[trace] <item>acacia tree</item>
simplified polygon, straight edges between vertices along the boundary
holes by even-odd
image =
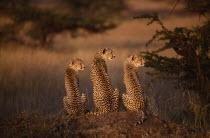
[[[151,44],[155,40],[159,41],[163,41],[165,43],[160,48],[151,52],[143,52],[141,53],[146,60],[145,66],[155,69],[155,73],[149,73],[153,75],[158,75],[166,79],[172,79],[176,81],[180,89],[186,90],[190,90],[190,92],[194,92],[198,93],[200,100],[200,104],[198,105],[190,101],[190,107],[194,113],[195,126],[203,127],[208,128],[210,120],[209,121],[210,113],[209,115],[210,107],[210,50],[210,21],[209,19],[200,26],[195,27],[190,29],[183,27],[177,27],[173,30],[170,30],[165,27],[159,18],[157,14],[151,15],[143,15],[134,17],[134,18],[147,19],[151,21],[147,24],[151,24],[155,22],[159,24],[162,29],[158,31],[153,35],[152,39],[148,41],[147,46]],[[170,57],[162,56],[158,53],[170,49],[172,49],[178,55],[175,57]]]
[[[199,26],[189,29],[185,27],[177,27],[173,30],[168,30],[163,24],[159,18],[157,14],[144,15],[133,17],[143,19],[148,19],[151,21],[147,24],[149,25],[155,22],[160,25],[162,29],[154,34],[152,39],[148,41],[147,46],[151,44],[154,40],[163,41],[166,43],[162,47],[155,51],[151,52],[145,52],[145,57],[148,61],[146,65],[153,68],[160,73],[164,73],[171,74],[174,78],[180,84],[183,89],[187,89],[196,91],[199,95],[201,104],[203,106],[208,105],[210,102],[210,61],[209,57],[210,55],[209,51],[210,47],[210,19],[205,15],[210,13],[209,7],[210,5],[210,1],[202,0],[176,0],[175,8],[178,3],[183,2],[188,10],[192,12],[197,12],[198,14],[206,17],[207,21],[202,24],[204,25]],[[179,57],[175,58],[164,57],[157,54],[168,49],[173,49]]]
[[[186,92],[196,92],[200,99],[196,103],[189,98],[189,106],[188,104],[189,113],[193,115],[193,123],[196,128],[210,128],[209,123],[210,125],[210,50],[210,21],[209,17],[210,9],[210,1],[204,0],[175,0],[176,2],[171,12],[173,12],[176,7],[180,2],[184,3],[187,10],[196,13],[200,16],[204,16],[207,20],[202,25],[191,28],[181,27],[176,27],[173,31],[166,28],[159,18],[157,14],[146,14],[134,17],[136,19],[148,19],[149,21],[148,25],[155,23],[159,24],[161,26],[161,30],[156,31],[151,40],[149,40],[146,46],[150,45],[154,41],[161,41],[165,43],[158,49],[151,52],[143,52],[141,53],[146,60],[145,66],[153,68],[155,72],[147,72],[152,75],[157,75],[165,79],[170,79],[175,80],[178,87]],[[160,56],[159,52],[171,49],[178,55],[176,57],[172,57]],[[190,120],[188,115],[187,120],[190,121]]]
[[[210,41],[210,21],[205,22],[202,26],[198,26],[191,29],[188,29],[184,27],[177,27],[173,30],[168,30],[163,24],[158,17],[156,13],[152,15],[145,15],[134,17],[137,18],[143,18],[150,19],[149,25],[154,22],[158,23],[162,28],[160,31],[156,31],[152,39],[148,41],[147,46],[151,44],[154,40],[163,41],[166,43],[162,47],[157,50],[150,52],[143,52],[146,60],[147,60],[146,65],[148,67],[154,68],[158,73],[165,73],[169,74],[176,79],[179,84],[181,84],[182,88],[197,91],[200,97],[200,101],[203,106],[210,102],[210,61],[209,57]],[[168,49],[173,49],[178,56],[176,57],[168,57],[159,55],[159,52],[167,50]]]
[[[60,0],[64,3],[66,3],[68,11],[70,12],[64,13],[55,12],[51,9],[41,9],[33,5],[34,0],[9,0],[11,1],[4,0],[0,0],[0,13],[12,19],[14,23],[7,24],[6,26],[0,27],[0,33],[1,39],[6,37],[10,40],[16,40],[15,33],[20,27],[22,25],[27,22],[32,22],[33,26],[27,34],[32,38],[40,41],[44,45],[46,44],[48,35],[61,32],[64,30],[68,30],[73,34],[71,35],[77,36],[76,33],[79,28],[86,30],[92,33],[100,33],[112,28],[116,27],[116,23],[110,19],[116,14],[120,14],[120,12],[125,6],[124,0],[118,0],[114,1],[110,0],[102,1],[104,0]],[[5,27],[9,28],[11,29],[5,29]]]

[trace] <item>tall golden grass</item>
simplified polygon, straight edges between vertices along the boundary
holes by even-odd
[[[80,75],[80,91],[85,93],[88,95],[89,103],[89,109],[93,109],[92,96],[92,86],[89,78],[90,64],[97,50],[104,47],[108,47],[112,49],[116,55],[116,59],[112,61],[107,61],[108,71],[112,81],[113,87],[119,88],[121,94],[125,92],[125,87],[123,81],[123,63],[127,56],[134,53],[138,54],[141,51],[154,50],[162,44],[160,43],[155,43],[148,47],[144,47],[146,41],[150,39],[155,31],[160,27],[157,25],[146,26],[147,21],[143,20],[132,20],[133,13],[129,13],[118,27],[103,34],[95,34],[93,35],[87,34],[83,37],[73,38],[66,32],[64,32],[55,36],[51,50],[41,49],[27,48],[27,46],[17,46],[17,44],[10,44],[4,48],[0,48],[0,115],[12,114],[24,111],[32,111],[37,110],[46,113],[57,113],[63,109],[62,99],[65,94],[64,83],[64,70],[71,58],[81,58],[84,62],[87,68],[79,73]],[[177,115],[177,113],[174,107],[184,108],[183,105],[186,100],[182,96],[182,91],[174,89],[174,85],[170,82],[153,78],[154,82],[151,82],[152,78],[145,73],[151,69],[143,68],[138,69],[142,86],[145,92],[149,96],[151,110],[157,114],[167,117],[173,117]],[[173,6],[168,3],[157,3],[150,1],[130,1],[130,8],[132,5],[135,14],[143,10],[140,8],[144,8],[148,7],[148,12],[152,10],[159,11],[161,8],[166,9],[165,13],[161,15],[164,25],[170,29],[179,26],[184,26],[191,27],[195,25],[201,24],[203,19],[199,19],[198,15],[181,15],[176,13],[169,15],[170,10]],[[171,50],[160,53],[166,56],[175,56],[177,55]],[[183,9],[182,5],[178,10]],[[123,110],[123,106],[121,106],[121,110]]]
[[[93,109],[92,94],[92,85],[89,78],[90,65],[94,55],[98,49],[93,48],[85,49],[78,49],[72,52],[57,52],[38,48],[34,49],[21,46],[15,49],[10,46],[7,48],[0,48],[0,64],[1,62],[0,71],[1,76],[0,79],[1,88],[0,97],[0,109],[2,115],[18,113],[24,111],[32,111],[36,110],[45,113],[56,113],[63,110],[62,98],[65,94],[64,81],[64,70],[71,58],[80,58],[84,61],[86,68],[85,70],[79,72],[80,82],[80,91],[88,95],[88,107],[91,111]],[[159,110],[155,109],[159,106],[162,108],[165,100],[173,95],[177,90],[173,89],[173,85],[162,80],[161,81],[151,82],[151,77],[145,74],[149,69],[143,67],[139,69],[140,80],[143,88],[151,101],[150,103],[151,109],[158,114]],[[125,48],[117,49],[119,48],[112,48],[116,56],[115,60],[107,61],[108,71],[112,81],[113,87],[119,88],[121,94],[126,92],[123,80],[123,63],[127,56],[134,53],[140,53],[138,52],[152,49],[151,48],[133,48],[129,49]],[[124,109],[121,101],[120,111]]]

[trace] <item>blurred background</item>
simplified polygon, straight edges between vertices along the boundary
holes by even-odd
[[[80,92],[87,93],[89,104],[88,106],[89,110],[93,110],[92,91],[92,85],[89,78],[90,66],[92,60],[95,53],[101,48],[109,47],[114,51],[116,58],[112,61],[107,61],[108,71],[114,88],[119,88],[120,94],[125,93],[125,86],[123,82],[123,63],[128,55],[133,54],[138,54],[143,51],[151,51],[160,48],[163,42],[154,42],[151,46],[145,47],[146,42],[151,39],[156,30],[161,29],[159,25],[153,25],[147,26],[147,20],[134,20],[133,16],[150,13],[158,13],[165,26],[169,29],[184,26],[189,28],[197,25],[201,25],[206,20],[206,16],[201,16],[208,8],[200,10],[199,12],[191,12],[186,1],[166,0],[89,0],[0,0],[0,116],[13,115],[25,111],[29,112],[38,111],[44,114],[53,114],[63,112],[63,105],[62,100],[66,93],[64,86],[64,70],[71,58],[79,58],[83,60],[86,66],[84,71],[79,72],[80,82]],[[186,98],[184,94],[180,89],[176,89],[173,80],[169,81],[160,79],[147,75],[146,72],[154,70],[142,66],[139,70],[140,81],[144,91],[147,95],[149,99],[149,107],[155,114],[171,120],[179,116],[179,110],[185,108]],[[161,52],[161,55],[172,57],[177,56],[175,52],[171,50]],[[125,110],[121,100],[121,105],[120,110]]]

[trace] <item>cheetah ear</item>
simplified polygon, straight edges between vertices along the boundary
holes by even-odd
[[[108,49],[109,48],[105,48],[102,52],[104,55]]]
[[[69,65],[70,66],[72,66],[74,61],[70,60]]]
[[[135,55],[132,55],[131,58],[134,62],[135,59]]]
[[[131,60],[133,60],[133,55],[129,55],[127,58]]]

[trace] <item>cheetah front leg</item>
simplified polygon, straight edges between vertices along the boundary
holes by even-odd
[[[113,111],[118,111],[119,107],[119,91],[116,87],[113,93]]]

